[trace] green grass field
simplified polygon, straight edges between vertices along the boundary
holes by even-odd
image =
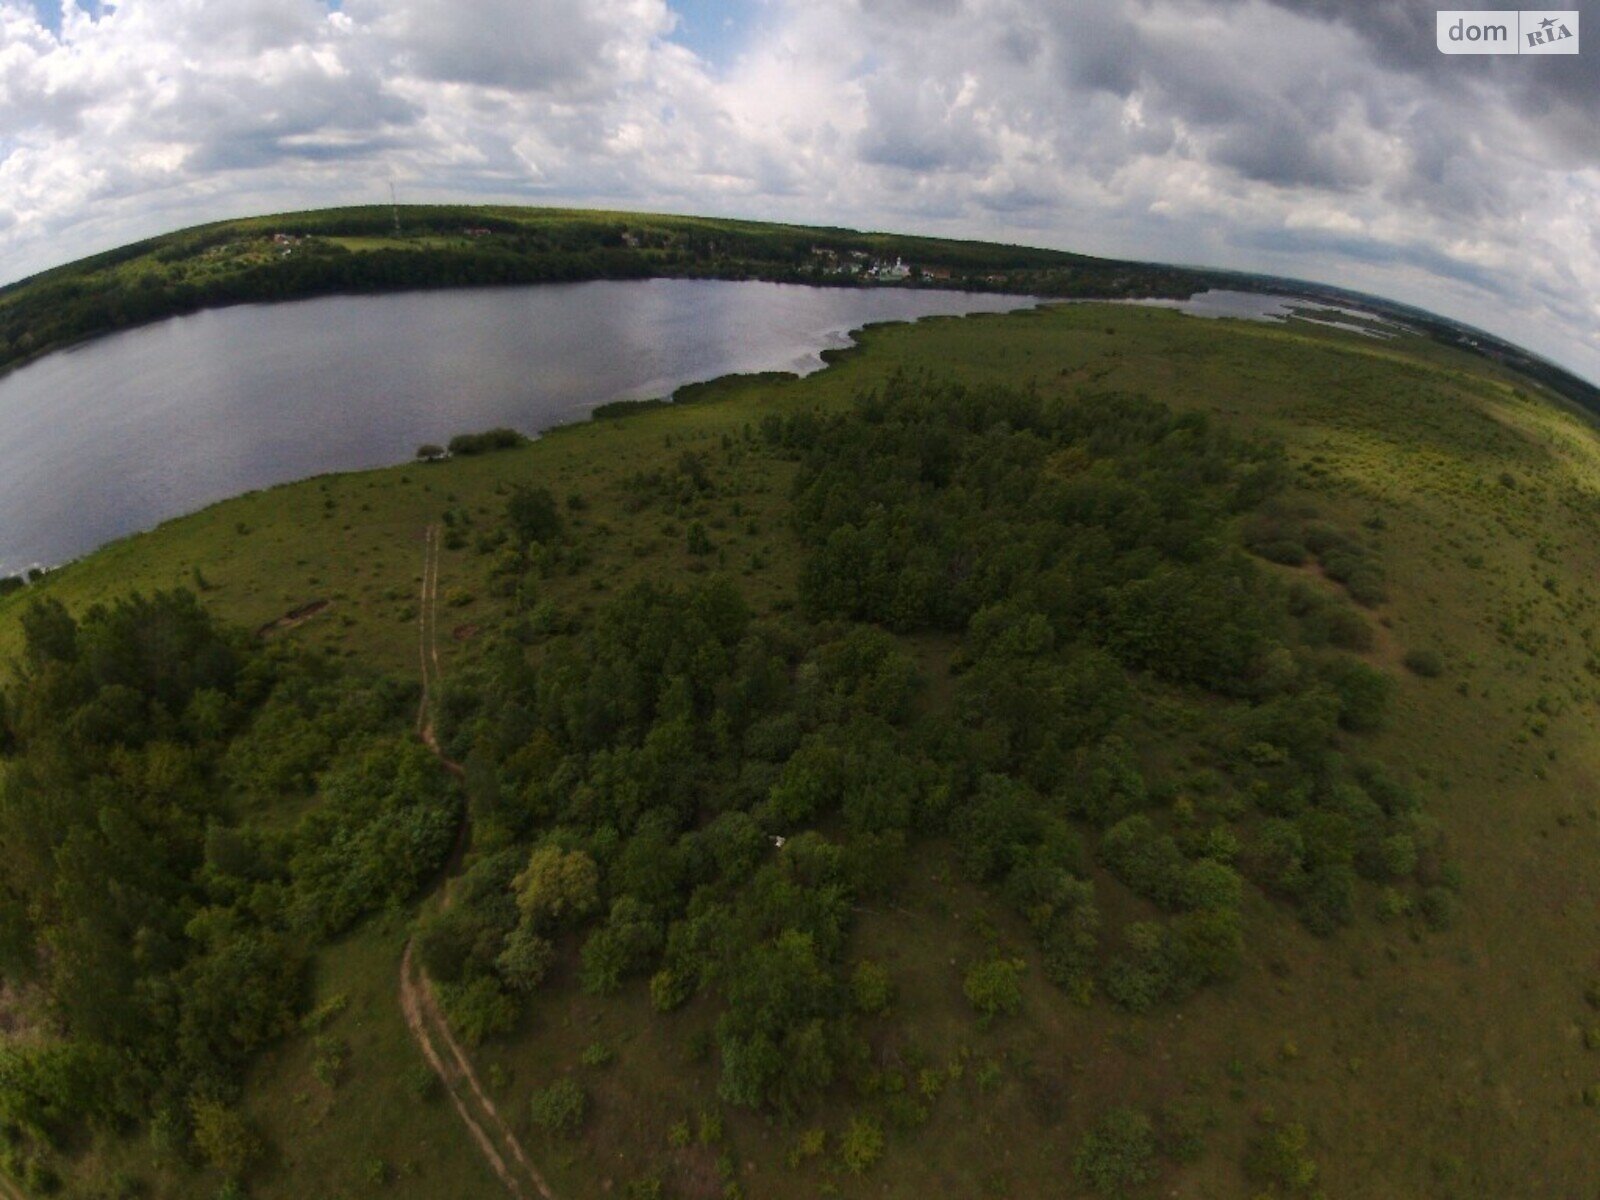
[[[883,1161],[859,1177],[840,1166],[841,1120],[829,1104],[794,1124],[717,1105],[714,1064],[691,1052],[715,1015],[703,1001],[658,1017],[638,981],[608,1000],[580,995],[565,961],[516,1034],[475,1052],[477,1071],[561,1197],[636,1195],[653,1174],[678,1197],[1024,1197],[1076,1195],[1069,1164],[1082,1136],[1114,1105],[1185,1112],[1203,1132],[1204,1153],[1134,1194],[1220,1199],[1254,1194],[1242,1170],[1248,1141],[1270,1122],[1303,1122],[1327,1197],[1591,1197],[1600,1176],[1600,1115],[1580,1094],[1600,1080],[1600,1050],[1585,1049],[1585,980],[1600,973],[1594,922],[1600,837],[1598,705],[1600,698],[1600,439],[1589,420],[1532,383],[1420,339],[1381,341],[1307,325],[1204,321],[1138,307],[1077,305],[871,329],[827,370],[803,380],[744,382],[682,405],[561,429],[520,450],[306,481],[231,500],[108,547],[0,604],[0,661],[19,651],[18,615],[32,593],[59,597],[74,609],[133,588],[193,587],[225,619],[255,629],[315,600],[328,607],[281,636],[403,676],[414,676],[424,528],[447,512],[464,537],[442,560],[440,625],[445,678],[468,667],[507,612],[473,543],[515,482],[540,483],[562,500],[588,565],[546,585],[561,608],[585,612],[639,580],[687,579],[707,565],[687,552],[682,523],[627,504],[626,480],[693,448],[718,447],[768,414],[837,407],[901,370],[1066,393],[1086,389],[1137,392],[1285,444],[1296,475],[1291,495],[1362,536],[1386,567],[1388,592],[1369,659],[1397,680],[1396,716],[1369,749],[1420,790],[1464,876],[1459,916],[1443,933],[1370,918],[1323,940],[1257,898],[1240,978],[1142,1016],[1076,1003],[1030,971],[1021,1015],[982,1026],[963,997],[959,967],[991,945],[1026,947],[1021,921],[961,878],[944,843],[916,844],[896,903],[860,913],[852,953],[888,964],[900,990],[886,1051],[913,1073],[931,1072],[925,1124],[889,1134]],[[501,1196],[445,1099],[415,1094],[416,1054],[394,1000],[407,913],[373,919],[319,956],[317,998],[346,998],[323,1032],[348,1042],[348,1062],[331,1085],[316,1078],[311,1032],[286,1039],[253,1069],[246,1106],[272,1148],[250,1196]],[[759,613],[791,604],[801,555],[787,518],[791,466],[750,455],[696,512],[716,547],[708,565],[736,579]],[[154,1158],[141,1138],[100,1137],[81,1154],[68,1194],[112,1196],[115,1181],[140,1180],[151,1198],[211,1195],[219,1180]],[[585,1081],[592,1113],[581,1140],[551,1140],[529,1121],[530,1093],[567,1074]],[[1435,651],[1443,670],[1429,678],[1402,665],[1413,651]],[[927,639],[926,663],[941,667],[950,648]],[[1313,568],[1275,567],[1329,588]]]

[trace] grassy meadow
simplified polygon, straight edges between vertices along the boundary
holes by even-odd
[[[1251,890],[1243,968],[1236,979],[1142,1014],[1078,1003],[1030,969],[1018,1015],[980,1022],[963,993],[960,967],[995,946],[1028,957],[1025,923],[962,876],[945,841],[914,842],[894,903],[862,902],[850,952],[887,965],[898,990],[890,1018],[864,1020],[879,1053],[917,1082],[925,1120],[887,1133],[881,1160],[859,1175],[840,1160],[846,1114],[830,1100],[794,1121],[719,1104],[710,1036],[717,1009],[707,996],[660,1016],[638,980],[610,998],[580,994],[570,947],[512,1036],[488,1040],[472,1056],[496,1103],[561,1197],[1033,1197],[1087,1195],[1070,1168],[1084,1137],[1113,1106],[1153,1113],[1161,1138],[1181,1143],[1136,1197],[1591,1197],[1600,1175],[1600,1111],[1582,1099],[1600,1076],[1600,1015],[1584,997],[1600,966],[1594,923],[1600,847],[1600,605],[1600,432],[1535,384],[1419,338],[1378,340],[1312,326],[1199,320],[1152,308],[1077,303],[1027,312],[870,328],[826,370],[804,379],[758,379],[704,391],[692,402],[559,429],[518,450],[318,478],[236,498],[109,546],[0,602],[0,662],[20,653],[19,615],[34,596],[58,597],[74,611],[133,589],[191,588],[226,621],[257,630],[312,602],[328,602],[310,620],[262,634],[414,679],[425,528],[443,523],[439,624],[445,678],[470,669],[511,612],[477,543],[518,483],[547,487],[564,506],[577,564],[545,581],[542,598],[565,612],[588,614],[635,583],[722,573],[739,585],[757,616],[793,606],[803,555],[789,518],[795,464],[742,450],[764,416],[839,409],[898,372],[1066,395],[1092,390],[1139,393],[1284,445],[1293,473],[1287,497],[1358,536],[1386,574],[1367,660],[1396,681],[1394,716],[1360,750],[1418,790],[1462,876],[1458,912],[1436,929],[1363,911],[1349,928],[1318,938]],[[372,917],[317,956],[318,1025],[282,1040],[251,1068],[244,1107],[270,1149],[248,1183],[252,1198],[502,1196],[444,1097],[427,1086],[394,997],[409,911]],[[142,1135],[95,1134],[66,1177],[67,1195],[214,1195],[222,1177],[154,1156]],[[716,456],[721,486],[680,516],[630,503],[629,482],[687,451]],[[1250,1145],[1284,1121],[1304,1125],[1317,1181],[1302,1191],[1245,1177]],[[583,1081],[590,1111],[580,1138],[552,1137],[530,1120],[532,1094],[564,1076]],[[936,634],[914,640],[933,706],[941,702],[954,646]],[[1145,713],[1152,734],[1182,740],[1182,708]],[[1331,594],[1339,588],[1313,565],[1271,565]],[[1109,926],[1145,903],[1102,890]],[[347,1060],[318,1067],[318,1037],[342,1039]],[[709,554],[687,547],[689,523],[709,535]]]

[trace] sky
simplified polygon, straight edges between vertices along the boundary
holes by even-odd
[[[1591,49],[1576,56],[1442,56],[1435,47],[1434,6],[1396,0],[326,0],[0,0],[0,283],[150,234],[223,217],[387,199],[391,182],[404,202],[495,201],[597,205],[968,236],[1125,257],[1273,272],[1371,291],[1477,324],[1600,382],[1600,11],[1590,26]]]

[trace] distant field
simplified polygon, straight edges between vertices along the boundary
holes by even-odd
[[[1600,433],[1539,385],[1416,337],[1381,342],[1312,326],[1197,320],[1162,310],[1070,304],[1036,311],[872,328],[828,369],[800,381],[755,380],[703,391],[691,402],[561,429],[520,450],[305,481],[228,501],[101,550],[0,603],[0,662],[19,653],[19,615],[34,596],[58,597],[75,610],[130,590],[189,587],[226,620],[255,630],[315,600],[328,606],[280,637],[405,678],[415,677],[424,529],[445,518],[464,535],[442,557],[441,647],[445,680],[481,665],[490,633],[512,618],[473,539],[499,519],[512,485],[539,484],[562,502],[584,565],[546,580],[541,599],[582,619],[638,581],[690,581],[710,569],[736,581],[758,616],[791,607],[803,557],[789,515],[794,464],[732,450],[768,415],[838,410],[898,372],[1063,395],[1124,391],[1210,414],[1231,430],[1283,443],[1293,472],[1288,498],[1358,536],[1386,574],[1367,660],[1396,681],[1395,714],[1386,731],[1351,742],[1418,790],[1461,872],[1460,911],[1445,930],[1361,912],[1352,926],[1320,939],[1251,890],[1244,964],[1238,979],[1137,1016],[1100,1001],[1084,1008],[1030,969],[1018,1017],[976,1021],[957,968],[998,944],[1028,955],[1024,922],[960,876],[946,841],[913,844],[905,884],[891,905],[863,904],[850,951],[888,965],[902,1000],[871,1033],[908,1072],[943,1071],[922,1125],[888,1131],[883,1160],[859,1176],[839,1166],[845,1092],[794,1122],[718,1104],[715,1064],[686,1050],[716,1017],[707,999],[658,1016],[640,979],[608,999],[579,994],[570,946],[519,1028],[473,1054],[493,1097],[562,1196],[1023,1197],[1074,1195],[1069,1164],[1109,1107],[1191,1113],[1203,1148],[1192,1163],[1173,1156],[1133,1196],[1588,1197],[1600,1176],[1600,1112],[1580,1097],[1600,1080],[1600,1054],[1583,1040],[1600,1015],[1584,1003],[1585,980],[1600,973],[1594,921],[1600,841],[1600,742],[1593,736],[1600,693]],[[288,1036],[251,1071],[244,1107],[273,1148],[248,1187],[253,1198],[503,1196],[444,1099],[416,1100],[406,1080],[419,1062],[395,1007],[396,970],[410,911],[373,917],[318,957],[316,995],[348,1000],[327,1029],[349,1042],[350,1067],[335,1089],[313,1079],[311,1035]],[[100,1134],[74,1159],[66,1194],[108,1197],[112,1181],[138,1179],[151,1200],[214,1194],[218,1176],[153,1160],[143,1139]],[[630,503],[630,481],[688,450],[713,457],[726,483],[676,516]],[[1282,1121],[1304,1124],[1319,1181],[1304,1192],[1246,1180],[1247,1146]],[[564,1075],[583,1080],[592,1110],[582,1138],[560,1141],[532,1127],[529,1096]],[[915,642],[935,706],[949,686],[952,644],[932,634]],[[1181,740],[1184,706],[1153,689],[1148,732]],[[334,233],[327,239],[359,254],[387,248],[383,235]],[[1331,595],[1339,589],[1314,566],[1271,566]],[[1142,910],[1140,900],[1105,898],[1108,927]],[[708,533],[709,557],[685,548],[688,523]],[[823,1129],[823,1153],[803,1150],[810,1129]],[[1436,671],[1407,668],[1430,651]]]

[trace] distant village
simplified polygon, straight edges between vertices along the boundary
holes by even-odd
[[[919,267],[898,257],[892,260],[876,258],[863,250],[840,251],[827,247],[814,245],[810,249],[811,259],[827,274],[888,283],[901,282],[913,278],[935,281],[947,281],[952,277],[948,267]]]

